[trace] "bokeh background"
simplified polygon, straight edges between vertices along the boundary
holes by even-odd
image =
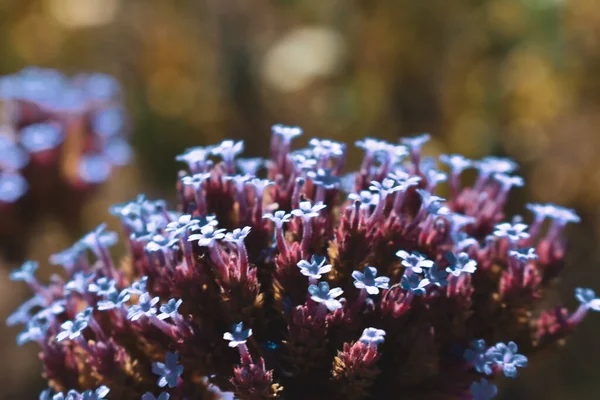
[[[326,137],[350,143],[367,135],[391,140],[426,131],[435,137],[427,152],[459,152],[475,158],[490,154],[511,156],[521,163],[527,186],[512,196],[513,212],[523,213],[525,201],[551,201],[578,209],[584,222],[569,229],[570,245],[567,267],[558,291],[565,304],[574,307],[573,290],[578,284],[600,289],[600,7],[596,0],[115,0],[0,0],[0,74],[13,73],[29,65],[57,68],[66,73],[97,71],[113,74],[123,85],[131,125],[135,162],[117,174],[93,195],[83,209],[83,218],[75,232],[53,217],[44,218],[31,227],[27,257],[42,260],[76,240],[76,236],[104,221],[116,228],[115,220],[108,215],[108,205],[132,199],[139,192],[172,200],[177,167],[173,157],[187,146],[212,144],[226,137],[246,140],[246,155],[266,156],[271,124],[302,125],[306,137]],[[600,315],[592,315],[562,349],[542,359],[503,387],[502,399],[597,399],[600,388]],[[16,329],[0,328],[0,399],[34,399],[43,385],[34,344],[18,349],[15,344]],[[0,321],[28,295],[25,286],[8,282],[8,271],[22,260],[3,259],[0,271]],[[357,166],[359,152],[351,148],[349,165]]]

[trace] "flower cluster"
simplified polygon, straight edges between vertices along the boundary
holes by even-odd
[[[189,174],[182,173],[177,185],[179,208],[171,212],[163,201],[150,201],[143,196],[110,209],[121,220],[129,253],[117,263],[109,249],[118,239],[102,225],[66,250],[51,257],[51,263],[63,265],[66,277],[55,276],[44,286],[34,276],[37,264],[29,262],[11,276],[28,284],[35,295],[9,317],[8,324],[25,324],[18,343],[33,341],[40,344],[44,373],[57,398],[171,399],[347,399],[386,398],[401,392],[403,399],[491,399],[499,392],[494,382],[502,376],[513,379],[535,353],[565,338],[590,310],[600,311],[600,300],[591,289],[577,289],[576,296],[582,305],[572,314],[562,307],[541,311],[543,294],[564,266],[565,243],[562,233],[567,223],[578,220],[573,211],[554,205],[529,205],[534,215],[529,227],[520,217],[505,223],[504,207],[511,187],[522,185],[521,179],[511,175],[517,166],[510,160],[495,158],[471,161],[457,155],[440,157],[450,168],[448,174],[436,169],[436,162],[420,154],[428,135],[403,140],[401,146],[369,138],[356,144],[367,152],[359,171],[342,177],[346,145],[329,140],[311,139],[307,149],[292,151],[291,141],[303,132],[299,128],[275,125],[269,162],[238,158],[244,143],[227,141],[215,147],[190,149],[176,159],[187,164]],[[473,186],[462,186],[461,171],[474,167],[480,172]],[[434,194],[435,188],[446,179],[450,188],[448,200]]]
[[[112,77],[98,73],[77,75],[69,79],[53,69],[27,68],[13,75],[0,77],[0,211],[6,209],[11,210],[2,214],[16,215],[22,207],[29,217],[32,209],[39,210],[45,207],[51,212],[58,213],[52,207],[67,207],[70,213],[85,192],[108,179],[113,168],[127,164],[131,156],[131,150],[125,139],[126,123],[124,111],[121,102],[119,85]],[[34,203],[35,207],[16,204],[27,193]],[[12,226],[5,231],[14,233],[16,227]]]

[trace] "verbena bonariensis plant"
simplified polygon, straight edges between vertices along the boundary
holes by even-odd
[[[99,184],[107,180],[113,168],[126,164],[130,157],[130,149],[125,139],[125,121],[119,85],[115,79],[105,74],[81,74],[68,78],[53,69],[27,68],[18,73],[0,78],[0,210],[3,220],[0,235],[5,239],[18,236],[18,244],[26,234],[19,234],[24,227],[31,226],[31,215],[43,212],[55,214],[70,222],[74,219],[75,210],[82,205],[85,195]]]
[[[215,147],[192,148],[176,158],[189,166],[178,180],[179,212],[168,211],[164,202],[143,198],[112,208],[111,212],[121,218],[129,254],[117,262],[108,251],[118,238],[101,225],[70,248],[49,258],[52,264],[63,265],[67,279],[56,276],[44,287],[33,277],[37,264],[28,262],[11,277],[28,283],[36,294],[8,319],[8,324],[26,324],[17,342],[38,341],[46,377],[57,394],[45,390],[40,399],[194,399],[237,398],[246,400],[283,399],[287,400],[392,398],[411,399],[492,399],[498,391],[492,382],[504,376],[514,378],[528,358],[567,336],[590,309],[600,310],[600,301],[591,289],[576,289],[581,306],[571,315],[565,308],[539,309],[545,291],[563,268],[565,245],[561,235],[566,224],[579,220],[573,211],[558,206],[530,204],[534,219],[529,227],[518,217],[505,223],[504,207],[511,187],[524,185],[521,178],[510,174],[517,168],[513,161],[494,157],[472,162],[457,154],[439,157],[449,168],[449,175],[435,169],[435,161],[420,155],[428,135],[403,140],[400,146],[369,138],[356,143],[366,152],[359,172],[341,177],[346,146],[329,140],[310,139],[308,150],[290,151],[292,139],[301,134],[300,128],[275,125],[269,161],[235,158],[243,150],[243,142],[226,141]],[[473,186],[461,186],[461,171],[472,166],[480,172]],[[450,200],[433,195],[437,185],[448,179]],[[255,177],[265,168],[267,180]]]

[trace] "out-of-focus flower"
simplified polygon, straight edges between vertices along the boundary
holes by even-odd
[[[60,210],[69,209],[69,221],[64,221],[65,225],[70,226],[77,222],[84,201],[93,190],[108,179],[113,171],[129,163],[132,152],[125,138],[128,130],[126,117],[123,108],[119,85],[115,79],[105,74],[79,74],[69,78],[54,70],[30,67],[14,74],[0,77],[0,107],[2,114],[0,121],[0,211],[5,222],[0,230],[0,236],[13,247],[26,245],[25,231],[34,225],[29,219],[49,214],[64,218]],[[35,211],[25,204],[36,204]],[[19,238],[11,244],[9,238]]]

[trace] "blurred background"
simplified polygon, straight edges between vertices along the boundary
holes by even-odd
[[[134,162],[114,175],[85,201],[77,227],[68,227],[54,216],[41,217],[29,227],[28,247],[21,258],[42,260],[71,244],[81,234],[106,220],[115,229],[117,224],[108,214],[108,205],[133,199],[139,192],[173,201],[177,168],[173,157],[188,146],[213,144],[227,137],[246,140],[246,156],[266,156],[271,124],[299,125],[305,129],[304,141],[311,137],[325,137],[350,143],[367,135],[390,140],[421,132],[431,132],[435,140],[426,148],[430,153],[459,152],[473,158],[491,154],[513,156],[519,163],[528,186],[513,195],[513,213],[523,213],[525,201],[554,202],[578,209],[584,222],[569,229],[570,249],[559,292],[566,305],[574,307],[573,290],[578,284],[600,289],[600,97],[600,8],[595,0],[251,0],[0,0],[0,74],[10,74],[30,65],[56,68],[65,73],[102,72],[115,76],[123,87],[135,157]],[[592,315],[561,351],[535,363],[515,381],[505,383],[501,399],[598,399],[600,369],[599,315]],[[17,349],[14,338],[19,329],[1,327],[0,399],[34,399],[44,385],[34,343]],[[0,271],[0,320],[4,320],[28,294],[25,285],[9,283],[8,270],[24,261],[11,257],[3,259]],[[351,148],[349,166],[357,166],[360,152]]]

